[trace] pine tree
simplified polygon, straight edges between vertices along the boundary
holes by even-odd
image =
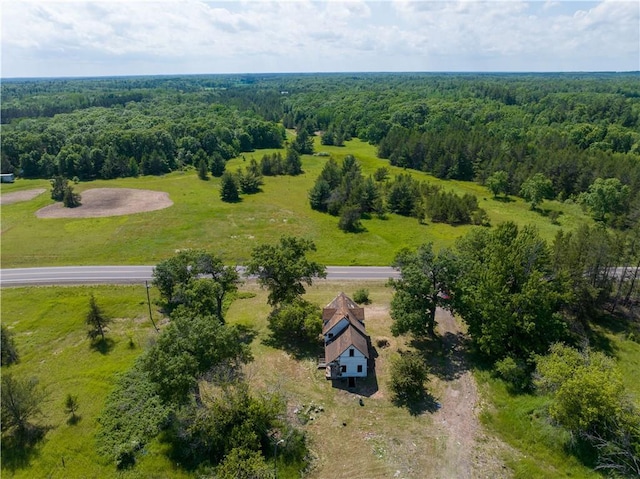
[[[104,342],[105,337],[104,328],[110,323],[110,319],[106,317],[102,310],[98,305],[92,293],[89,302],[89,310],[86,317],[86,323],[89,327],[88,335],[91,339],[95,339],[99,334]]]
[[[220,196],[222,201],[229,202],[235,202],[239,201],[239,195],[237,182],[234,176],[227,172],[222,175],[221,181],[221,185]]]
[[[204,158],[201,158],[198,165],[198,177],[202,180],[207,180],[208,178],[207,164]]]

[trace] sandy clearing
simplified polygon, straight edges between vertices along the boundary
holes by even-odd
[[[37,211],[36,216],[40,218],[84,218],[118,216],[158,210],[166,208],[173,205],[168,193],[149,190],[122,188],[94,188],[82,192],[81,197],[82,205],[76,208],[66,208],[60,203],[50,205]]]
[[[20,202],[28,201],[38,196],[47,190],[44,188],[39,188],[35,189],[32,189],[7,193],[0,196],[0,205],[7,205],[15,203]]]

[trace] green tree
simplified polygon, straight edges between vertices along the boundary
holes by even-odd
[[[72,395],[69,393],[66,397],[64,403],[65,413],[71,414],[70,423],[76,423],[77,419],[76,413],[79,407],[78,399],[77,395]]]
[[[179,252],[175,255],[159,263],[153,270],[153,285],[158,288],[162,297],[166,302],[168,307],[172,309],[182,304],[192,310],[201,314],[215,314],[220,321],[224,321],[223,314],[224,301],[228,294],[236,291],[241,282],[239,274],[234,266],[225,266],[221,258],[203,250],[186,249]]]
[[[331,189],[329,183],[325,180],[319,177],[316,181],[314,187],[310,190],[308,195],[311,208],[318,211],[327,212],[327,204],[329,199],[331,195]]]
[[[627,413],[628,405],[623,382],[613,360],[602,353],[589,351],[580,352],[573,348],[560,344],[556,344],[551,347],[549,355],[540,357],[537,362],[537,385],[541,390],[553,393],[554,400],[549,409],[549,413],[553,419],[571,431],[578,433],[605,428],[613,419],[620,420]]]
[[[302,164],[299,151],[292,147],[291,147],[287,149],[286,156],[284,162],[284,168],[286,174],[292,176],[296,176],[302,173]]]
[[[509,189],[509,180],[508,173],[503,170],[498,170],[491,175],[487,178],[485,183],[487,187],[492,193],[496,197],[501,194],[507,196]]]
[[[283,303],[290,303],[303,294],[305,290],[303,283],[311,285],[314,278],[326,278],[325,266],[308,260],[306,256],[308,252],[317,250],[315,244],[310,240],[288,236],[282,236],[277,245],[261,244],[253,249],[251,259],[247,265],[247,274],[256,276],[259,284],[269,290],[268,303],[273,306]]]
[[[414,352],[405,352],[393,358],[391,362],[390,377],[391,375],[390,387],[396,401],[403,404],[415,402],[424,398],[425,394],[425,384],[428,380],[428,368],[423,359],[420,355]]]
[[[340,217],[338,225],[340,229],[346,232],[357,232],[362,231],[363,227],[361,221],[361,211],[359,206],[355,205],[345,205],[341,210]]]
[[[98,305],[96,299],[92,293],[89,299],[89,310],[85,318],[85,322],[89,328],[88,335],[92,340],[101,335],[101,340],[105,341],[105,329],[111,321],[104,313]]]
[[[235,176],[227,172],[222,174],[221,181],[220,198],[225,202],[238,202],[240,199],[238,189],[238,185]]]
[[[580,351],[562,344],[553,344],[548,355],[537,358],[536,384],[540,391],[551,394],[552,401],[549,407],[549,413],[552,419],[578,437],[589,442],[598,455],[598,468],[612,470],[625,476],[634,477],[640,473],[640,413],[625,389],[621,375],[612,359],[599,352],[587,350]]]
[[[235,450],[260,452],[269,442],[269,433],[280,429],[281,421],[277,417],[285,412],[285,405],[278,396],[251,396],[248,386],[242,382],[234,382],[221,385],[203,407],[189,407],[178,419],[176,439],[174,446],[175,453],[184,463],[192,467],[202,464],[221,465],[221,470],[226,470],[230,464],[225,464],[225,458]]]
[[[241,169],[238,169],[237,176],[240,189],[244,194],[253,194],[259,192],[260,188],[263,184],[263,178],[261,173],[252,169],[247,168],[244,174]]]
[[[1,401],[0,405],[2,425],[2,432],[13,435],[20,440],[27,440],[36,429],[31,422],[34,419],[41,414],[41,405],[44,398],[43,392],[39,389],[37,380],[33,378],[29,380],[25,380],[14,377],[11,373],[3,373],[1,381]]]
[[[309,135],[305,128],[300,128],[294,141],[292,144],[293,149],[295,149],[298,153],[303,154],[312,154],[314,150],[313,141],[313,137]]]
[[[65,193],[68,187],[68,180],[63,176],[58,175],[51,179],[50,182],[52,187],[51,192],[51,199],[58,201],[63,201]]]
[[[273,470],[268,465],[260,452],[241,448],[234,448],[226,455],[221,463],[216,469],[216,478],[223,479],[273,479]]]
[[[278,341],[293,345],[300,343],[313,343],[317,341],[322,331],[322,322],[320,309],[316,306],[308,302],[301,299],[297,299],[290,303],[285,303],[274,309],[269,316],[268,321],[270,330],[273,335]]]
[[[200,158],[199,162],[198,163],[198,177],[202,180],[207,180],[208,178],[208,171],[207,164],[205,158]]]
[[[211,172],[214,177],[222,177],[226,167],[226,161],[219,152],[213,152],[211,159]]]
[[[64,192],[63,201],[63,206],[69,208],[73,208],[77,207],[81,205],[81,196],[78,194],[73,192],[73,186],[68,185]]]
[[[241,339],[239,331],[234,327],[227,326],[209,316],[196,315],[186,310],[178,309],[172,316],[172,320],[159,337],[156,343],[143,358],[142,367],[151,381],[157,385],[160,397],[165,401],[174,405],[185,404],[190,398],[195,396],[196,402],[200,404],[200,394],[199,379],[217,367],[227,368],[231,371],[237,371],[241,365],[252,359],[251,352]]]
[[[474,230],[463,238],[457,245],[461,268],[453,287],[452,298],[454,308],[468,325],[470,335],[482,353],[492,360],[497,361],[508,357],[530,363],[533,354],[543,353],[553,343],[562,339],[567,333],[567,326],[562,312],[569,298],[569,285],[562,276],[554,277],[551,272],[550,255],[547,245],[534,228],[526,227],[521,230],[513,223],[503,223],[491,230]]]
[[[600,221],[604,222],[613,217],[624,213],[629,208],[629,203],[630,189],[628,185],[624,185],[616,178],[609,178],[607,179],[597,178],[589,187],[588,191],[580,194],[580,201],[588,207],[596,221]]]
[[[430,336],[435,336],[435,316],[437,307],[450,307],[449,292],[454,285],[457,269],[456,259],[450,251],[444,250],[437,254],[433,252],[432,243],[420,245],[415,252],[405,248],[397,254],[393,264],[394,268],[400,271],[400,279],[389,279],[389,285],[393,287],[395,292],[391,302],[391,316],[394,321],[391,332],[395,335],[410,333],[421,335],[427,332]]]
[[[531,204],[531,209],[535,209],[543,200],[551,198],[553,194],[553,188],[551,180],[540,173],[536,173],[525,181],[522,185],[520,192],[520,195]]]
[[[0,328],[0,356],[1,360],[0,365],[7,366],[18,362],[19,357],[12,332],[7,329],[3,324]]]

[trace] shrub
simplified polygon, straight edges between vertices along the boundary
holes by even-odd
[[[14,341],[13,334],[3,326],[0,327],[0,358],[1,356],[0,365],[5,366],[18,362],[19,358],[16,346]]]
[[[403,403],[409,403],[421,400],[425,395],[424,383],[428,381],[428,369],[423,359],[416,352],[406,352],[393,359],[391,363],[391,380],[390,387],[394,396],[396,401]]]
[[[362,304],[370,304],[371,302],[370,298],[369,297],[369,290],[363,288],[356,291],[353,296],[353,300],[357,303]]]

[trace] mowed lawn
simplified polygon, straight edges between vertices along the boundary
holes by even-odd
[[[438,248],[452,245],[456,239],[470,230],[472,226],[455,227],[444,224],[419,224],[416,219],[390,214],[386,219],[374,218],[362,221],[366,231],[356,234],[342,232],[337,228],[338,218],[311,210],[307,196],[328,157],[303,156],[304,175],[296,176],[266,177],[261,193],[243,196],[240,203],[228,204],[221,201],[219,195],[219,179],[199,180],[195,172],[176,172],[160,177],[144,177],[79,183],[74,189],[80,193],[89,188],[116,187],[148,189],[168,192],[175,205],[163,210],[113,217],[77,219],[40,219],[35,216],[37,210],[52,203],[47,192],[29,201],[2,206],[2,268],[55,265],[154,264],[182,248],[203,248],[219,253],[228,263],[243,263],[249,258],[252,248],[259,243],[276,241],[283,234],[311,238],[318,246],[313,258],[332,265],[389,265],[399,249],[431,241]],[[510,220],[522,225],[535,224],[545,238],[551,239],[561,227],[570,229],[584,221],[590,221],[577,205],[544,202],[543,209],[560,211],[558,225],[552,224],[549,218],[533,211],[520,199],[508,202],[494,201],[487,189],[475,183],[439,180],[422,173],[390,167],[392,176],[404,172],[440,185],[459,194],[470,193],[477,196],[481,207],[487,211],[492,224]],[[339,162],[347,154],[353,154],[361,164],[364,175],[372,174],[377,168],[388,165],[387,161],[376,158],[375,147],[356,139],[348,142],[346,147],[324,147],[316,139],[316,151],[328,152]],[[47,180],[19,180],[12,184],[2,184],[1,193],[50,186]],[[233,171],[275,150],[260,150],[229,161],[226,169]]]

